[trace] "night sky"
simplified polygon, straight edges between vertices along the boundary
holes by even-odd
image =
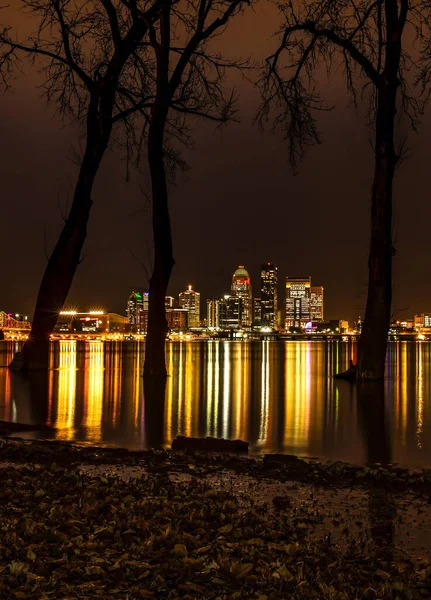
[[[340,74],[329,83],[322,78],[323,91],[328,102],[337,105],[332,112],[321,115],[320,124],[323,144],[309,150],[297,176],[293,175],[288,163],[285,143],[269,131],[263,132],[251,124],[258,102],[258,93],[237,75],[229,77],[241,94],[240,109],[241,124],[231,124],[221,132],[200,121],[195,123],[195,150],[183,152],[191,168],[170,191],[176,264],[169,291],[174,296],[191,284],[206,298],[228,293],[232,275],[238,264],[244,264],[250,272],[255,295],[259,294],[259,269],[262,261],[273,261],[279,268],[280,277],[311,275],[313,284],[325,286],[325,317],[355,319],[363,310],[365,297],[369,207],[373,159],[364,117],[350,109]],[[52,249],[62,225],[61,209],[71,200],[77,169],[72,160],[80,129],[62,125],[53,108],[45,106],[36,87],[39,79],[28,71],[14,83],[14,93],[0,96],[0,176],[2,195],[0,238],[2,261],[0,280],[0,309],[32,315],[39,283],[46,263],[45,248]],[[86,257],[79,269],[67,303],[84,309],[99,306],[122,314],[131,289],[146,289],[146,273],[131,253],[147,264],[150,245],[150,208],[139,188],[150,190],[146,173],[132,173],[132,182],[125,183],[125,163],[119,152],[108,152],[100,169],[93,195],[94,202],[85,250]],[[429,224],[431,216],[429,190],[431,107],[424,119],[418,136],[409,134],[411,158],[398,169],[395,186],[395,236],[398,252],[394,264],[394,315],[400,319],[431,310],[431,279],[428,274],[430,247]],[[275,46],[270,37],[276,25],[274,9],[262,3],[252,12],[233,23],[222,40],[227,54],[261,58]]]

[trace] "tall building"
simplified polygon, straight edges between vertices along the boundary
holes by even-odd
[[[165,299],[165,309],[172,308],[170,309],[175,308],[175,298],[172,296],[166,296]]]
[[[166,308],[166,317],[169,331],[185,331],[190,326],[188,322],[191,314],[187,309],[175,308]]]
[[[127,304],[126,314],[128,322],[132,330],[139,330],[140,328],[143,309],[143,297],[141,293],[133,291],[129,297]]]
[[[253,301],[253,326],[257,327],[262,325],[262,305],[261,298],[254,298]]]
[[[278,293],[278,269],[271,263],[269,262],[261,265],[261,322],[262,326],[277,328]]]
[[[253,317],[252,288],[248,271],[241,264],[232,275],[231,295],[237,298],[241,299],[241,325],[244,327],[251,327]]]
[[[290,277],[286,277],[285,290],[285,328],[287,331],[291,327],[303,328],[307,322],[311,321],[310,308],[311,286],[311,277],[306,278]]]
[[[225,328],[237,328],[242,326],[243,322],[243,301],[241,297],[230,295],[225,295],[223,299],[220,300],[220,327]]]
[[[310,294],[310,321],[323,321],[324,317],[324,290],[323,286],[312,286]]]
[[[142,294],[143,300],[143,309],[144,311],[148,311],[149,307],[149,292],[145,292]]]
[[[189,285],[187,290],[179,294],[179,308],[186,309],[188,310],[188,326],[191,328],[195,327],[199,327],[200,323],[200,293],[193,290],[191,285]]]
[[[226,302],[222,299],[207,299],[207,327],[216,329],[220,328],[225,320],[226,316]]]

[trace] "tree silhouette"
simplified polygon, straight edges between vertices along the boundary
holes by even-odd
[[[225,123],[233,118],[235,111],[235,92],[225,94],[224,86],[226,70],[230,68],[244,69],[248,67],[248,61],[227,59],[219,52],[213,50],[208,46],[211,40],[222,32],[224,27],[249,4],[249,0],[163,0],[159,20],[150,26],[146,60],[153,68],[150,98],[133,104],[133,100],[144,94],[137,87],[131,96],[129,131],[132,137],[138,128],[133,119],[143,120],[142,148],[147,153],[152,193],[152,220],[154,251],[154,261],[149,288],[149,309],[144,368],[144,376],[166,378],[165,355],[165,342],[168,329],[165,308],[165,298],[174,262],[168,198],[168,168],[177,164],[181,160],[175,142],[190,143],[188,120],[191,116],[212,120],[217,124]]]
[[[30,334],[21,354],[10,363],[13,369],[30,369],[49,368],[49,341],[60,311],[66,299],[79,263],[92,204],[92,189],[100,164],[112,138],[114,125],[128,119],[130,107],[130,89],[139,85],[143,92],[147,74],[147,66],[142,55],[145,50],[144,40],[159,16],[162,0],[103,0],[77,3],[71,0],[20,0],[20,5],[36,22],[35,32],[22,40],[7,26],[3,26],[0,35],[0,81],[7,87],[15,73],[20,71],[23,61],[29,58],[31,66],[40,70],[47,102],[56,106],[62,116],[85,124],[84,147],[71,206],[60,235],[46,267],[39,290]]]
[[[280,8],[284,22],[279,34],[280,41],[277,50],[266,59],[266,68],[261,80],[263,99],[258,118],[263,125],[274,113],[274,129],[281,129],[288,143],[290,160],[295,167],[303,157],[305,147],[319,141],[316,113],[325,108],[314,77],[317,70],[326,69],[329,75],[341,67],[344,71],[346,87],[355,106],[367,101],[369,122],[374,132],[374,177],[371,194],[371,229],[368,265],[368,291],[365,316],[358,346],[357,363],[349,374],[363,381],[384,378],[387,336],[390,323],[392,292],[392,262],[395,252],[392,237],[392,197],[395,168],[403,154],[404,143],[395,141],[401,118],[406,118],[411,128],[416,128],[420,111],[418,100],[409,90],[409,85],[416,58],[407,50],[405,41],[408,35],[415,37],[425,52],[427,45],[425,31],[430,21],[430,3],[404,0],[305,0],[301,3],[288,0],[281,3]]]

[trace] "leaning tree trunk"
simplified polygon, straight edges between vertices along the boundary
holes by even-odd
[[[39,290],[29,338],[25,343],[21,352],[16,354],[10,365],[11,370],[33,370],[49,368],[49,348],[50,336],[57,322],[60,311],[63,307],[72,284],[75,273],[80,261],[81,253],[87,233],[87,226],[92,205],[91,194],[94,181],[101,158],[101,152],[90,151],[87,147],[81,168],[77,185],[75,190],[71,209],[59,238],[46,267]]]
[[[399,61],[399,55],[391,58],[397,63],[391,65],[391,77],[385,69],[378,91],[378,102],[376,120],[375,170],[372,192],[371,213],[371,234],[368,264],[368,290],[365,317],[358,345],[356,372],[356,378],[360,380],[378,380],[384,378],[388,332],[390,325],[392,293],[392,260],[394,252],[392,240],[392,198],[394,174],[397,159],[394,144],[394,127],[396,111],[396,101],[398,82],[397,78]]]
[[[172,270],[174,265],[170,219],[168,203],[168,196],[163,147],[164,125],[167,113],[167,106],[165,113],[160,117],[156,116],[149,132],[148,145],[148,156],[152,187],[152,217],[154,252],[154,265],[149,287],[149,307],[144,368],[144,377],[156,377],[166,378],[167,374],[165,360],[165,344],[168,327],[166,318],[165,299]]]

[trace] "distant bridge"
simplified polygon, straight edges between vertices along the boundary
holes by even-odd
[[[4,311],[0,311],[0,330],[14,331],[16,332],[21,331],[25,332],[29,332],[31,328],[31,323],[28,321],[21,321],[16,319],[10,314],[5,313]]]

